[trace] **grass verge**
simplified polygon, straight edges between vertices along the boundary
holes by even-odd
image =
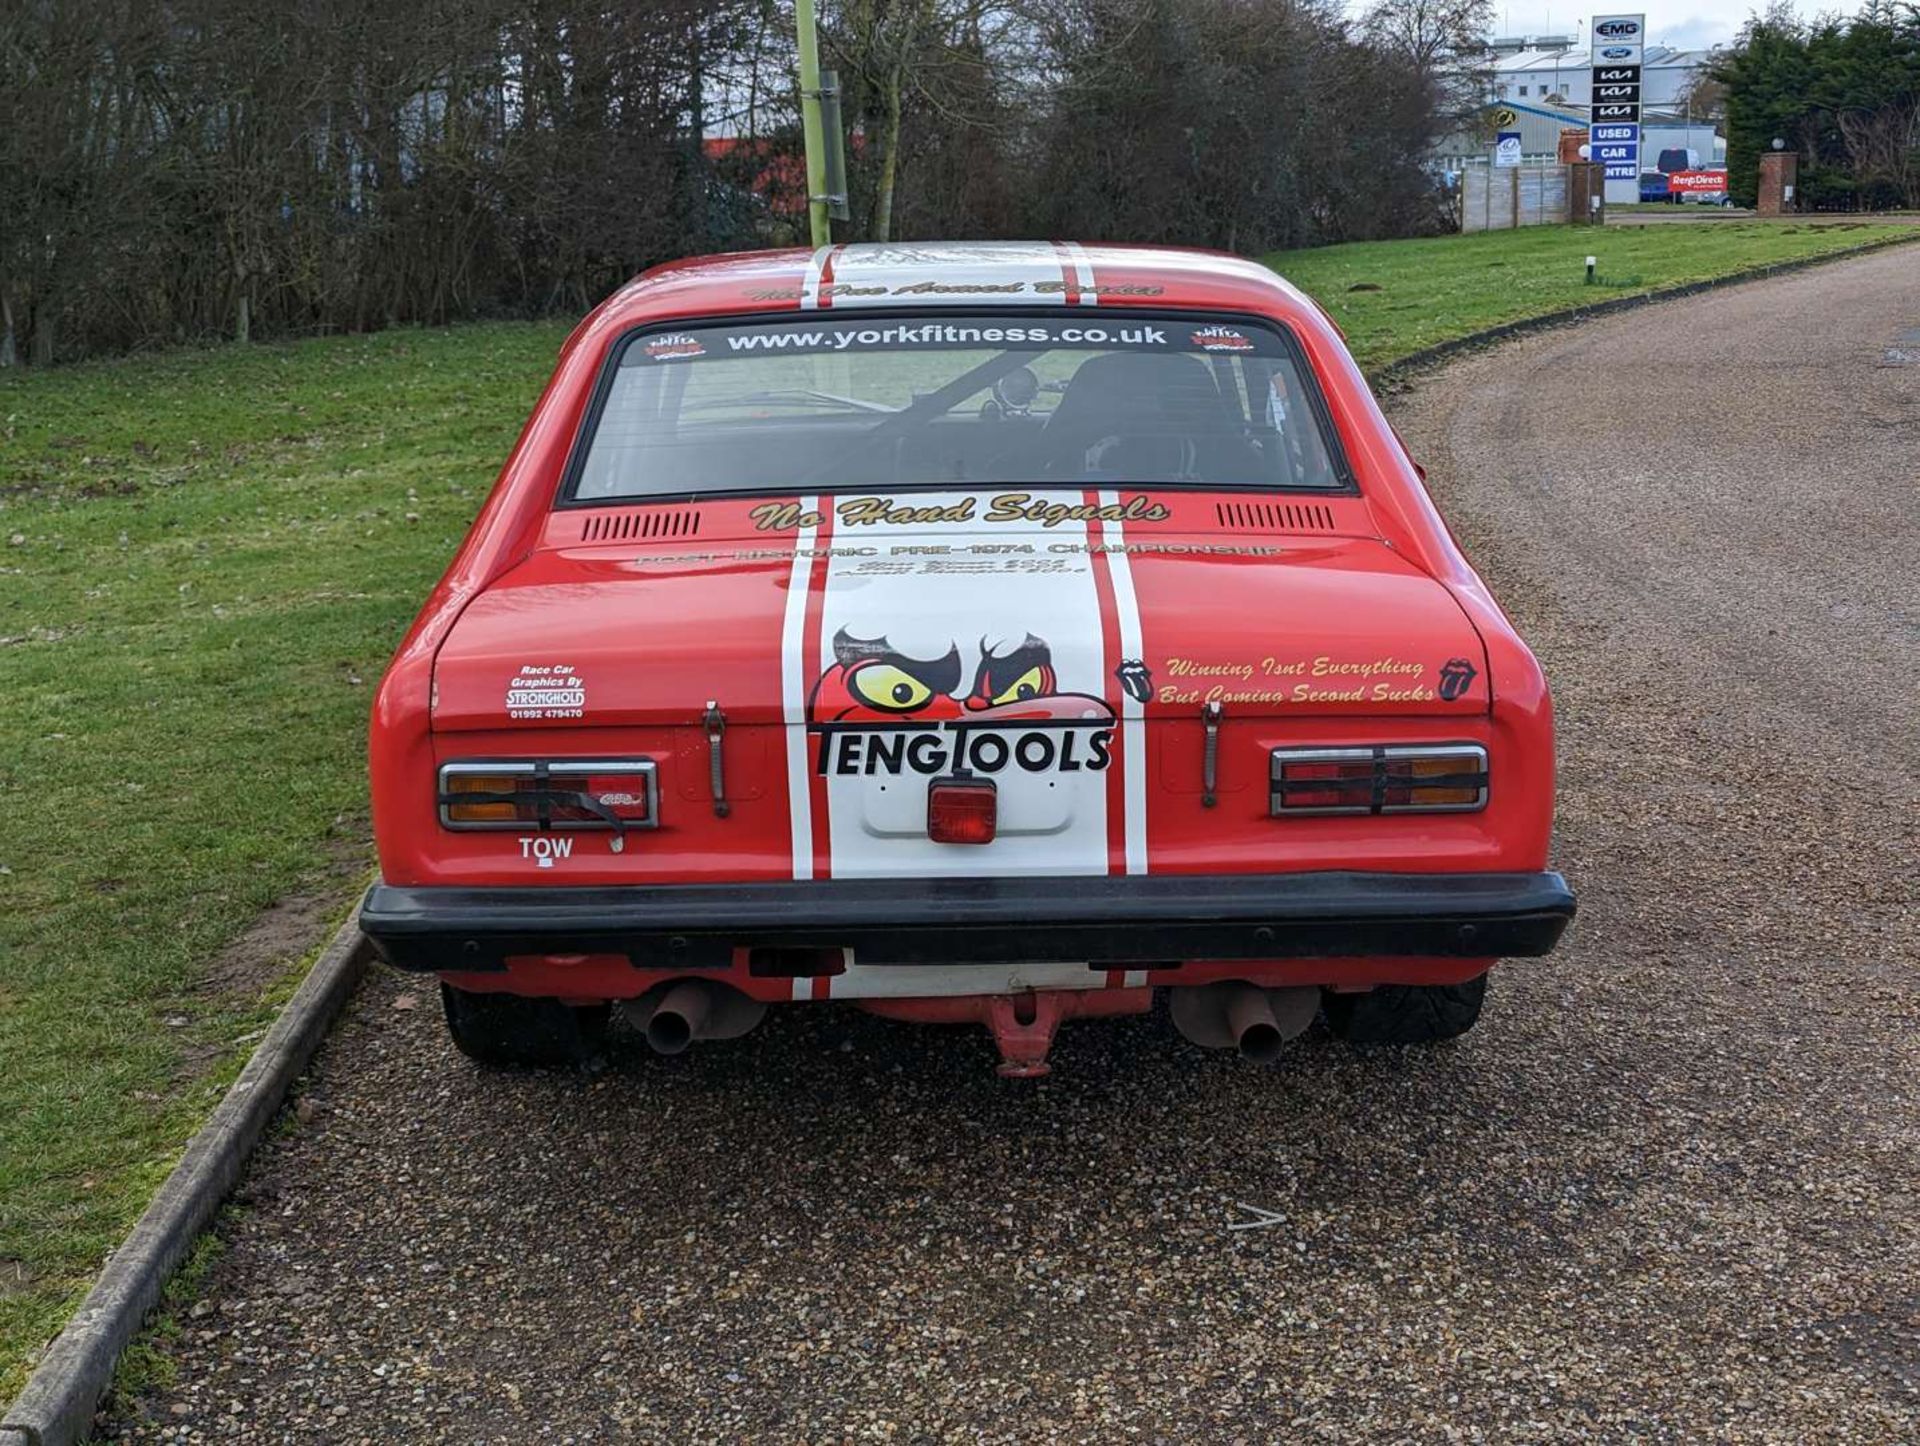
[[[16,1393],[31,1355],[56,1330],[232,1077],[299,971],[346,907],[368,860],[362,745],[369,694],[390,649],[460,536],[538,390],[565,328],[524,324],[164,355],[0,379],[0,1114],[0,1402]]]
[[[352,895],[368,858],[362,743],[370,690],[407,621],[458,541],[542,383],[566,328],[557,324],[498,324],[152,356],[42,373],[0,373],[0,1398],[6,1402],[210,1109]],[[1331,309],[1368,368],[1479,329],[1614,295],[1694,281],[1874,241],[1911,228],[1716,225],[1599,232],[1558,229],[1339,247],[1269,259]],[[1582,284],[1588,252],[1600,255],[1603,288]],[[138,1356],[131,1380],[159,1368]]]
[[[1547,227],[1408,241],[1361,243],[1267,256],[1264,261],[1322,303],[1342,328],[1358,362],[1371,374],[1412,353],[1493,327],[1616,298],[1710,280],[1759,267],[1851,250],[1888,239],[1915,237],[1914,228],[1896,224],[1726,223],[1621,228]],[[1586,284],[1584,262],[1587,255],[1597,256],[1596,285]]]

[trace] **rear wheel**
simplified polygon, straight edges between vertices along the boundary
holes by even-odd
[[[1337,1037],[1355,1043],[1402,1044],[1429,1043],[1456,1037],[1471,1029],[1479,1018],[1490,975],[1484,974],[1465,983],[1440,985],[1382,985],[1364,993],[1339,993],[1329,990],[1323,994],[1323,1007],[1331,1030]]]
[[[442,983],[441,992],[448,1032],[461,1052],[484,1064],[542,1066],[577,1064],[595,1055],[604,1043],[611,1009],[606,1005],[575,1007],[553,998],[464,991]]]

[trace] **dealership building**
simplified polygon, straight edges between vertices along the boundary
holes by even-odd
[[[1482,99],[1473,123],[1441,140],[1434,159],[1448,173],[1489,165],[1494,133],[1518,134],[1524,164],[1553,164],[1558,158],[1562,132],[1588,128],[1592,69],[1588,46],[1570,35],[1512,37],[1492,40],[1472,64],[1483,80]],[[1699,166],[1717,167],[1725,164],[1726,143],[1712,122],[1689,115],[1686,100],[1696,80],[1718,59],[1714,51],[1682,51],[1662,46],[1648,46],[1644,58],[1640,154],[1644,168],[1653,170],[1662,151],[1689,150]]]
[[[1590,59],[1587,44],[1571,35],[1510,37],[1491,40],[1479,65],[1487,77],[1487,100],[1568,104],[1584,107],[1590,103]],[[1719,58],[1713,50],[1679,50],[1659,45],[1647,45],[1642,62],[1642,105],[1648,109],[1684,111],[1686,98],[1696,81]]]

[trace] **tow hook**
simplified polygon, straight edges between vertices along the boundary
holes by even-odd
[[[725,796],[722,741],[726,726],[725,717],[716,700],[708,700],[704,718],[709,753],[710,781],[715,816],[725,819],[730,813],[730,805]]]
[[[981,1023],[990,1031],[1000,1056],[997,1072],[1006,1078],[1038,1078],[1049,1074],[1048,1055],[1061,1021],[1079,1017],[1101,1017],[1147,1013],[1152,1009],[1153,989],[1144,986],[1098,989],[1028,989],[1009,995],[978,995],[855,999],[856,1006],[881,1017],[923,1023]]]

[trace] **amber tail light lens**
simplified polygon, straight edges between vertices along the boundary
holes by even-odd
[[[1278,749],[1271,753],[1270,811],[1275,817],[1316,814],[1354,814],[1466,812],[1485,808],[1490,782],[1486,749],[1475,743]]]
[[[520,809],[513,801],[485,802],[486,795],[515,792],[520,786],[519,778],[502,774],[468,774],[445,778],[442,791],[449,797],[443,805],[443,818],[450,823],[474,824],[517,821]]]
[[[565,759],[500,762],[467,762],[443,764],[439,774],[439,805],[442,824],[451,829],[551,828],[645,828],[657,826],[658,793],[656,765],[650,760],[586,761]]]

